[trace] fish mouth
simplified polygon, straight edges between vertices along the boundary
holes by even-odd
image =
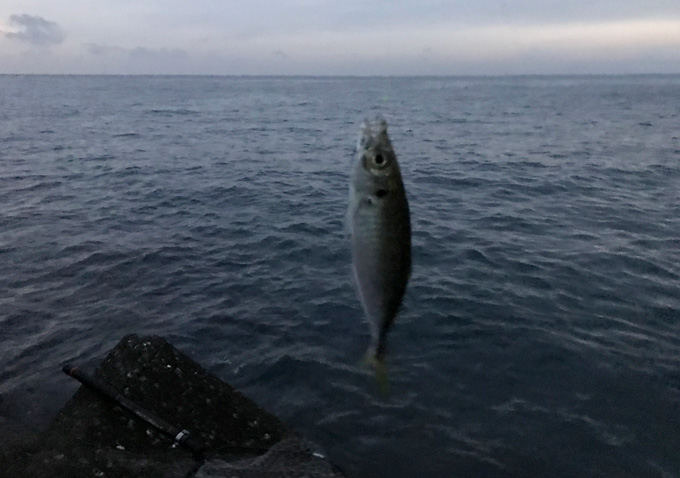
[[[382,117],[378,117],[372,122],[365,118],[361,127],[361,133],[359,141],[360,147],[364,149],[370,149],[370,148],[380,144],[387,138],[387,122]]]

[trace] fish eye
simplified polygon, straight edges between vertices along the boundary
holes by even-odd
[[[391,163],[391,159],[389,155],[387,155],[382,152],[375,152],[373,155],[372,152],[366,152],[363,156],[362,160],[364,168],[371,170],[375,173],[386,170]]]
[[[373,166],[379,169],[383,169],[387,167],[390,163],[390,159],[389,156],[387,156],[381,153],[378,153],[373,156],[372,161]]]

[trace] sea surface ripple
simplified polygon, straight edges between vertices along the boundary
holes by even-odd
[[[63,362],[95,363],[127,333],[159,334],[314,441],[351,476],[382,477],[574,477],[680,477],[680,76],[455,78],[307,78],[0,76],[0,428],[7,437],[44,424],[76,388],[59,371]],[[368,330],[351,282],[347,234],[344,227],[351,156],[361,119],[381,114],[388,120],[412,207],[414,268],[404,307],[391,333],[388,353],[390,393],[384,397],[360,359],[368,343]]]

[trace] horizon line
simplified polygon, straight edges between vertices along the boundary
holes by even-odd
[[[398,74],[372,74],[368,75],[346,74],[236,74],[188,73],[0,73],[0,76],[97,76],[120,77],[214,77],[237,78],[351,78],[355,79],[370,78],[468,78],[547,77],[579,78],[596,77],[666,76],[664,77],[680,76],[680,72],[672,73],[653,72],[645,73],[635,73],[509,73],[487,74],[428,74],[424,75]]]

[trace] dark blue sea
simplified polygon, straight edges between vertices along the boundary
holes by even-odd
[[[343,78],[0,76],[0,428],[5,440],[44,426],[78,387],[59,371],[65,362],[96,363],[127,333],[158,334],[312,440],[351,477],[680,477],[680,76],[436,78]],[[388,338],[389,395],[379,393],[373,374],[361,361],[370,337],[351,279],[349,243],[344,226],[351,158],[362,119],[379,115],[387,119],[410,201],[413,227],[413,272],[403,307]]]

